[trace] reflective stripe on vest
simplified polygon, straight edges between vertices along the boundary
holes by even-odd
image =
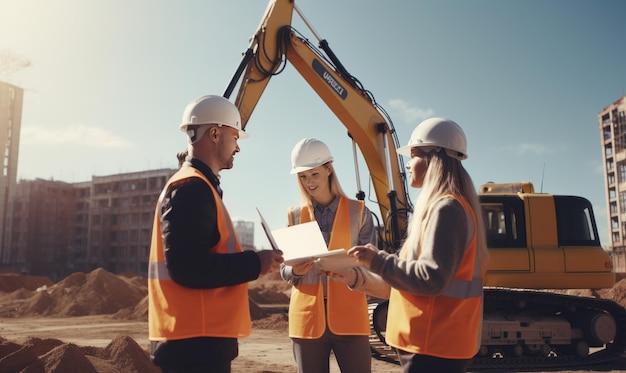
[[[439,296],[421,296],[392,289],[389,302],[386,341],[393,347],[416,354],[425,354],[445,358],[460,359],[471,358],[477,353],[481,338],[480,332],[482,323],[482,286],[483,276],[480,270],[480,254],[476,242],[477,217],[470,204],[460,197],[450,196],[460,203],[473,222],[474,229],[471,239],[456,275],[450,286]],[[403,250],[400,257],[407,260],[410,250]]]
[[[480,277],[480,254],[479,250],[476,250],[474,269],[474,276],[479,275],[479,277],[474,277],[470,280],[454,279],[442,295],[449,297],[464,299],[483,296],[483,278]]]
[[[318,271],[312,270],[303,276],[300,282],[292,287],[292,292],[289,310],[289,337],[312,339],[321,337],[325,330],[327,318],[329,330],[338,335],[370,335],[370,330],[366,294],[350,290],[343,282],[335,281],[327,278],[328,290],[327,296],[326,309],[324,308],[322,278]],[[329,250],[344,248],[346,250],[357,244],[364,208],[363,202],[341,197],[337,210],[328,246]],[[314,220],[314,216],[311,210],[306,206],[290,209],[288,216],[290,225],[303,223]]]
[[[215,198],[217,211],[217,221],[220,234],[220,239],[216,246],[207,250],[214,253],[229,254],[242,252],[227,211],[218,193],[202,173],[191,167],[182,167],[168,182],[160,196],[155,213],[150,256],[148,283],[149,297],[149,340],[171,340],[206,336],[235,338],[250,335],[251,326],[247,283],[232,286],[210,289],[195,289],[184,287],[171,280],[165,262],[164,248],[161,235],[160,213],[158,209],[167,190],[172,183],[192,177],[199,177],[209,186]]]

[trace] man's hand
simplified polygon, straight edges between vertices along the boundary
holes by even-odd
[[[284,260],[282,251],[278,250],[262,250],[257,252],[258,257],[259,256],[261,264],[261,271],[259,276],[269,273],[279,271],[280,265]]]

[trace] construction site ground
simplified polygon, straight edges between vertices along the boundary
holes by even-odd
[[[46,279],[11,275],[0,275],[0,372],[38,372],[51,373],[73,371],[104,373],[123,372],[159,373],[148,358],[146,280],[132,275],[115,275],[99,269],[89,273],[76,273],[57,283],[53,283]],[[287,334],[286,306],[290,289],[281,279],[269,275],[250,284],[251,313],[253,321],[252,335],[240,340],[240,355],[233,363],[233,372],[283,373],[296,371],[291,350],[291,342]],[[610,366],[574,369],[566,372],[594,371],[613,372],[626,372],[626,357]],[[400,372],[399,366],[388,362],[372,359],[373,373]],[[613,298],[624,306],[625,279],[602,295]],[[340,372],[335,360],[331,358],[331,373]]]

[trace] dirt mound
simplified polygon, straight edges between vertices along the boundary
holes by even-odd
[[[117,276],[99,268],[87,274],[79,272],[73,274],[61,281],[50,286],[45,285],[30,293],[21,293],[19,303],[13,294],[0,298],[0,303],[12,298],[14,306],[7,309],[0,308],[0,316],[9,317],[40,316],[54,316],[61,317],[106,314],[113,314],[121,309],[136,306],[145,296],[147,291],[145,287],[139,286],[124,278]]]
[[[64,343],[60,340],[31,338],[22,345],[7,341],[0,342],[0,372],[39,372],[54,373],[77,372],[93,373],[104,372],[125,372],[150,373],[159,371],[151,362],[148,354],[130,337],[121,336],[111,341],[109,345],[104,348],[86,347],[80,347],[71,343]]]
[[[286,313],[276,313],[268,316],[262,319],[254,320],[252,324],[254,329],[266,329],[284,331],[286,334],[288,330],[288,317]]]
[[[123,320],[127,320],[148,321],[148,295],[144,295],[146,296],[134,306],[122,309],[117,312],[113,315],[113,318]]]
[[[19,289],[24,289],[33,291],[43,286],[50,286],[54,284],[50,279],[46,277],[25,275],[21,275],[12,273],[6,274],[0,274],[0,292],[9,293],[15,291]]]
[[[619,304],[626,309],[626,278],[619,280],[611,289],[606,289],[598,291],[600,297],[604,299],[609,299]]]
[[[556,292],[574,296],[595,298],[606,299],[611,300],[625,308],[626,308],[626,278],[622,278],[622,279],[616,282],[612,288],[606,289],[577,289],[555,290],[550,290]]]

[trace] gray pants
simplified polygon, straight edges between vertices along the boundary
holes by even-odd
[[[331,351],[334,353],[339,367],[342,373],[371,373],[371,359],[372,353],[369,344],[369,336],[341,336],[333,334],[327,327],[322,337],[318,339],[306,339],[292,338],[294,357],[297,365],[298,373],[329,373],[330,369],[329,359]]]

